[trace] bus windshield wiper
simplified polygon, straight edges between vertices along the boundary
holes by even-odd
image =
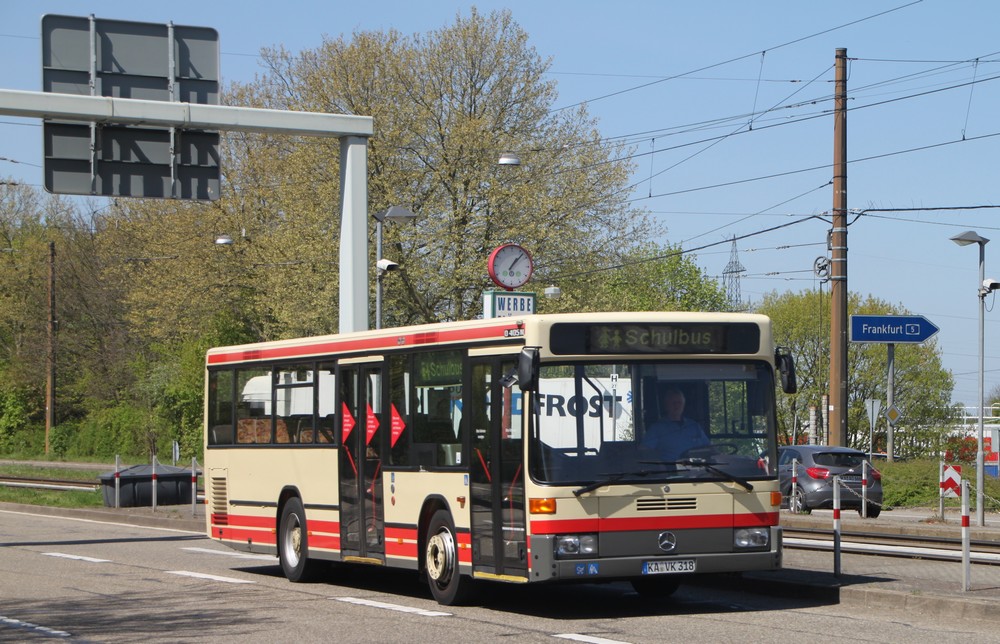
[[[747,492],[751,492],[754,488],[752,484],[745,479],[736,476],[716,467],[715,464],[700,458],[689,458],[672,462],[674,464],[701,468],[711,472],[727,480],[735,483],[744,488]]]
[[[653,472],[647,470],[642,470],[633,472],[625,472],[613,474],[601,474],[600,476],[604,477],[583,486],[573,491],[573,494],[578,497],[586,493],[607,485],[619,482],[627,478],[635,478],[647,476]]]

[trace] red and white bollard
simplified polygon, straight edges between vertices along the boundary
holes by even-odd
[[[191,470],[191,493],[192,517],[196,517],[197,511],[197,482],[198,478],[197,469],[197,461],[195,457],[192,457]]]
[[[833,520],[834,554],[834,575],[838,578],[841,574],[841,500],[840,477],[838,474],[833,477]]]
[[[962,515],[961,519],[962,535],[963,591],[969,591],[971,586],[971,574],[970,531],[969,500],[969,482],[966,480],[962,480]]]
[[[797,484],[797,460],[792,458],[791,467],[791,481],[789,503],[789,509],[794,513],[801,509],[800,508],[794,507],[793,504],[796,498]]]
[[[117,510],[120,506],[120,456],[116,454],[114,476],[115,492],[115,502],[114,506]]]
[[[866,461],[863,461],[862,466],[862,505],[861,514],[862,518],[867,518],[868,480],[870,464]]]

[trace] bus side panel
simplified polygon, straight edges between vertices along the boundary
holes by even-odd
[[[390,566],[415,570],[419,568],[423,554],[418,548],[422,538],[420,522],[421,510],[428,503],[440,503],[450,512],[455,526],[460,571],[464,574],[471,574],[472,564],[468,475],[462,472],[392,471],[383,473],[383,484],[387,494],[384,510],[386,529],[385,539],[386,563]]]
[[[279,508],[282,491],[287,486],[302,499],[306,514],[310,554],[322,558],[338,558],[340,549],[339,499],[336,450],[325,448],[249,448],[207,449],[206,454],[207,532],[209,537],[240,551],[276,554]],[[282,471],[275,472],[275,463],[282,463]],[[242,476],[230,477],[229,472],[239,472]]]

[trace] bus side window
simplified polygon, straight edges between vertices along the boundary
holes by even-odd
[[[413,417],[413,431],[414,450],[418,465],[459,466],[463,464],[461,426],[463,352],[455,350],[414,354],[414,374],[415,396],[418,412]]]
[[[410,357],[405,355],[396,355],[389,358],[388,385],[390,406],[389,411],[390,450],[388,463],[395,466],[404,466],[413,464],[411,458],[410,449],[413,438],[413,416],[410,405],[411,392],[409,386],[411,381],[410,362]],[[399,418],[393,429],[393,409]]]
[[[234,437],[233,423],[234,419],[234,401],[233,397],[234,375],[233,370],[220,370],[209,372],[208,401],[207,405],[208,411],[207,424],[210,428],[208,439],[210,445],[229,445],[233,443]]]

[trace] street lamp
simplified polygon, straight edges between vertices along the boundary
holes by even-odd
[[[984,325],[985,297],[992,290],[996,290],[992,285],[997,283],[991,280],[988,287],[985,278],[985,245],[990,241],[971,230],[949,238],[959,245],[964,246],[975,243],[979,245],[979,282],[978,295],[980,302],[978,317],[979,332],[978,337],[978,412],[977,466],[976,483],[976,510],[978,525],[983,527],[985,519],[983,502],[984,496],[984,387]]]
[[[381,329],[382,323],[382,280],[385,273],[399,268],[399,264],[390,260],[384,259],[382,255],[383,225],[386,219],[395,219],[399,220],[414,219],[417,215],[403,206],[392,206],[385,211],[373,213],[376,223],[376,296],[375,329]]]

